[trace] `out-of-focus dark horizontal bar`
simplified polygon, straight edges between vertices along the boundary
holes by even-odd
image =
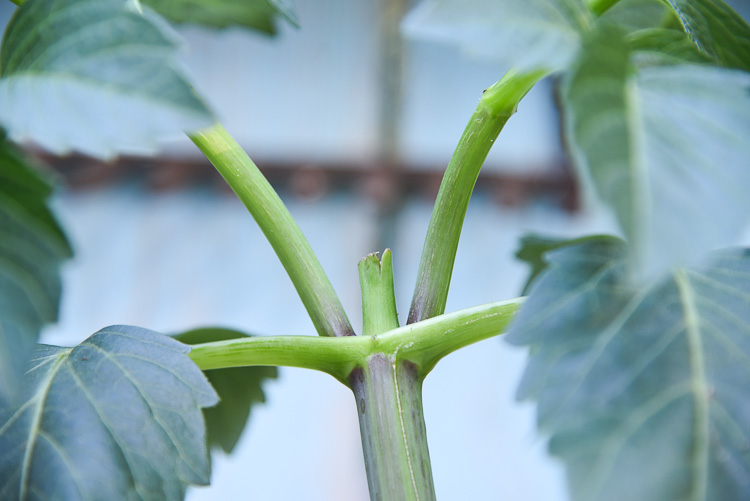
[[[443,167],[404,165],[382,165],[375,163],[289,163],[260,160],[258,164],[264,174],[277,189],[307,200],[316,200],[334,192],[352,190],[382,205],[389,205],[407,195],[431,199],[436,196],[443,173]],[[83,156],[74,155],[62,157],[39,154],[39,158],[63,176],[69,189],[82,190],[123,182],[141,182],[150,189],[160,191],[199,186],[215,187],[219,190],[229,190],[216,172],[206,160],[196,158],[146,157],[122,157],[112,162],[102,162]],[[567,211],[576,211],[579,206],[579,196],[575,180],[566,164],[561,163],[547,166],[530,166],[526,169],[494,170],[485,169],[480,175],[475,192],[489,195],[502,206],[517,207],[541,200]]]

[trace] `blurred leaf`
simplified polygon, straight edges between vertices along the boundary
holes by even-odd
[[[660,0],[619,0],[617,3],[600,16],[599,21],[603,23],[611,24],[616,26],[628,33],[645,29],[662,28],[670,16],[674,16],[673,11]]]
[[[0,418],[0,496],[4,499],[119,499],[182,500],[187,483],[208,484],[210,472],[203,419],[200,408],[216,404],[218,398],[198,367],[185,355],[190,348],[166,336],[138,327],[114,326],[99,331],[75,348],[40,346],[26,376],[23,405],[14,411],[4,410]]]
[[[745,500],[750,489],[750,397],[750,250],[730,250],[715,255],[710,265],[696,269],[681,269],[641,290],[631,287],[626,273],[627,251],[621,240],[603,238],[550,252],[550,267],[543,273],[505,338],[513,344],[531,346],[532,354],[518,391],[519,399],[538,399],[538,426],[550,436],[550,452],[565,461],[572,500],[653,501],[688,499]]]
[[[287,0],[268,0],[269,3],[276,9],[277,13],[283,17],[291,24],[296,27],[299,27],[299,21],[296,14],[293,9],[289,4]]]
[[[684,63],[711,63],[711,58],[701,52],[685,32],[675,12],[661,0],[620,0],[597,20],[600,25],[610,25],[624,32],[626,40],[632,52],[632,60],[640,67]]]
[[[684,32],[671,29],[656,28],[654,29],[646,29],[631,33],[627,37],[628,44],[633,53],[633,60],[640,66],[660,66],[672,64],[691,63],[699,64],[710,63],[711,59],[699,50]]]
[[[546,258],[546,253],[552,250],[579,242],[581,240],[568,240],[541,236],[539,235],[529,234],[522,237],[520,243],[520,247],[514,256],[518,259],[527,262],[531,267],[531,271],[521,294],[526,296],[530,290],[532,284],[538,276],[548,265]]]
[[[192,23],[211,27],[222,28],[233,26],[238,26],[271,34],[276,33],[275,18],[280,15],[296,26],[297,20],[292,10],[275,0],[245,0],[241,1],[231,0],[144,0],[144,3],[175,23]]]
[[[211,114],[176,68],[176,38],[164,21],[152,13],[140,13],[135,0],[27,0],[15,13],[6,30],[0,55],[0,121],[8,130],[11,137],[17,140],[29,139],[58,154],[74,149],[93,156],[107,158],[122,152],[142,152],[152,150],[158,137],[206,126],[212,122]]]
[[[595,191],[599,198],[612,207],[633,248],[643,279],[675,263],[682,264],[693,262],[709,249],[732,243],[747,222],[750,206],[746,188],[750,183],[750,140],[750,77],[747,73],[709,66],[683,65],[646,68],[635,74],[631,69],[629,48],[614,29],[599,29],[585,44],[580,61],[565,81],[563,90],[567,135],[576,166],[589,191]]]
[[[591,14],[581,0],[424,0],[413,9],[404,20],[403,31],[410,37],[441,41],[456,44],[472,56],[502,62],[523,71],[543,68],[553,70],[564,68],[571,62],[581,43],[580,33],[592,22]]]
[[[206,423],[210,446],[219,446],[227,453],[231,453],[238,441],[248,421],[252,404],[265,402],[262,384],[269,379],[275,379],[279,373],[276,367],[236,367],[238,368],[217,369],[205,371],[206,376],[220,398],[219,404],[203,410]],[[204,328],[190,331],[173,336],[181,342],[190,345],[248,337],[247,335],[230,329],[214,328]]]
[[[9,142],[0,136],[0,405],[11,400],[16,395],[27,360],[33,351],[41,328],[46,324],[57,320],[61,289],[59,268],[62,262],[71,256],[71,249],[63,232],[47,205],[53,187],[50,179],[38,170]]]
[[[722,0],[667,0],[678,15],[686,31],[700,50],[709,56],[722,66],[750,71],[750,25],[736,12]]]

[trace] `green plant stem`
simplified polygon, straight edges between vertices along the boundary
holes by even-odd
[[[382,333],[399,327],[395,297],[392,262],[392,254],[390,249],[386,249],[383,254],[382,260],[374,253],[361,260],[358,267],[359,271],[362,295],[363,329],[363,335],[367,336]]]
[[[462,136],[444,175],[429,225],[417,276],[417,280],[407,323],[413,323],[442,314],[445,309],[452,272],[463,222],[472,192],[483,163],[495,140],[508,119],[514,114],[520,101],[533,86],[549,72],[542,70],[526,73],[510,70],[502,79],[485,91]]]
[[[251,365],[279,365],[306,368],[326,372],[352,389],[357,408],[370,496],[371,500],[434,500],[435,496],[422,403],[422,381],[441,358],[462,347],[502,333],[522,304],[523,298],[474,307],[398,328],[393,290],[392,259],[390,251],[386,249],[381,262],[375,253],[360,261],[365,335],[333,338],[308,336],[254,337],[194,345],[188,355],[202,370]]]
[[[414,363],[418,368],[423,379],[435,366],[445,356],[461,348],[503,333],[526,298],[521,297],[510,300],[497,302],[465,309],[436,317],[390,331],[376,338],[385,353],[399,353],[399,356]]]
[[[360,361],[367,357],[369,347],[368,343],[360,341],[370,339],[359,336],[335,337],[301,336],[259,336],[192,345],[189,357],[203,370],[248,366],[282,366],[303,368],[326,372],[348,386],[347,376]]]
[[[350,374],[350,382],[358,412],[364,457],[371,501],[405,500],[424,501],[435,500],[435,495],[422,404],[422,379],[415,365],[398,357],[398,353],[390,355],[376,352]]]
[[[189,134],[190,138],[206,156],[248,209],[272,246],[291,279],[320,336],[351,336],[354,332],[338,297],[309,244],[289,212],[277,194],[249,157],[222,125],[218,123],[207,129]]]
[[[422,404],[422,375],[417,365],[402,357],[401,349],[414,345],[413,341],[393,347],[377,342],[389,337],[387,333],[398,327],[393,281],[391,252],[386,250],[381,261],[376,254],[371,254],[359,262],[360,279],[362,292],[364,333],[372,337],[371,352],[349,373],[348,380],[354,396],[358,414],[363,452],[371,500],[435,500],[435,495]],[[427,342],[428,336],[421,336]]]
[[[391,330],[378,335],[336,338],[308,336],[261,336],[193,345],[189,356],[202,370],[242,366],[265,365],[300,367],[326,372],[347,385],[349,374],[359,364],[364,364],[368,357],[376,353],[397,356],[414,364],[419,372],[420,378],[424,378],[441,358],[456,350],[482,340],[501,334],[505,329],[523,302],[523,298],[492,303],[462,310]]]

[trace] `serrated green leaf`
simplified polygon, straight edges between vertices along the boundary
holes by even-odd
[[[667,0],[679,17],[685,30],[700,50],[722,66],[750,71],[750,25],[729,6],[722,0]]]
[[[587,41],[580,60],[564,83],[563,97],[566,114],[566,130],[576,167],[581,178],[588,181],[587,191],[596,193],[600,199],[612,207],[626,235],[634,246],[642,277],[648,277],[675,263],[690,263],[710,249],[732,243],[747,222],[750,205],[745,186],[750,185],[750,170],[747,163],[750,152],[750,77],[747,73],[709,66],[681,65],[647,68],[635,73],[630,65],[630,52],[623,38],[614,29],[601,29]]]
[[[540,69],[556,70],[566,67],[573,58],[581,43],[581,33],[593,20],[590,12],[582,0],[424,0],[407,15],[403,25],[404,32],[411,37],[454,43],[472,56],[506,63],[521,71]]]
[[[266,402],[262,384],[269,379],[275,379],[279,373],[276,367],[239,367],[204,371],[206,376],[220,398],[219,404],[203,410],[207,428],[209,445],[221,447],[226,453],[231,453],[236,445],[249,419],[251,407],[255,404]],[[202,328],[179,334],[173,337],[181,342],[190,345],[248,337],[243,333],[229,329],[217,328]]]
[[[134,0],[27,0],[15,13],[6,30],[0,56],[0,121],[15,140],[31,140],[58,154],[74,150],[98,157],[107,158],[123,152],[143,152],[152,150],[161,136],[208,126],[212,121],[210,113],[176,67],[176,36],[160,18],[151,12],[142,13]]]
[[[716,254],[708,266],[678,270],[643,289],[632,288],[626,270],[628,253],[623,242],[612,239],[600,239],[550,252],[550,267],[544,272],[505,338],[513,344],[532,346],[532,354],[517,396],[538,399],[538,423],[541,430],[550,435],[550,451],[565,461],[573,501],[613,500],[663,501],[667,499],[743,501],[750,490],[750,301],[750,250],[733,250]]]
[[[152,331],[130,326],[113,326],[97,332],[75,348],[44,346],[39,348],[26,377],[23,403],[17,408],[0,410],[0,499],[118,499],[181,500],[187,484],[207,484],[210,476],[204,424],[200,408],[216,404],[217,396],[197,366],[186,355],[190,347]]]
[[[242,1],[228,0],[143,0],[143,2],[168,19],[176,23],[191,23],[218,28],[238,26],[270,34],[276,33],[275,18],[280,15],[296,26],[297,21],[292,10],[282,4],[269,0],[246,0]]]
[[[62,230],[47,205],[52,189],[52,181],[34,166],[14,147],[0,137],[0,404],[10,401],[16,394],[26,362],[33,351],[40,331],[44,325],[57,319],[61,289],[59,269],[63,261],[71,256],[70,246]]]

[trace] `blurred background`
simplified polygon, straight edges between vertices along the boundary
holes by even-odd
[[[424,236],[442,172],[483,90],[500,78],[507,68],[473,62],[454,48],[399,37],[399,23],[410,2],[395,0],[368,1],[318,0],[293,4],[301,29],[280,21],[275,38],[234,28],[217,31],[190,26],[177,28],[186,41],[181,60],[199,92],[276,187],[321,260],[356,329],[362,326],[357,261],[372,251],[393,250],[399,312],[403,323],[408,309]],[[77,343],[108,324],[134,324],[170,334],[199,326],[224,326],[260,335],[316,334],[289,280],[250,216],[189,141],[174,137],[155,158],[126,157],[106,165],[83,157],[43,158],[61,173],[65,187],[54,202],[77,254],[65,269],[61,322],[44,333],[43,342],[62,345]],[[530,232],[566,237],[615,230],[608,214],[582,203],[563,153],[553,80],[537,85],[522,102],[490,154],[472,199],[458,252],[447,311],[518,296],[527,276],[526,266],[513,258],[520,235]],[[562,468],[545,454],[544,438],[535,433],[533,408],[514,397],[526,354],[496,338],[466,348],[442,360],[424,384],[424,404],[437,496],[441,499],[563,500],[565,496]],[[325,374],[282,367],[279,378],[265,385],[267,403],[253,407],[250,422],[233,456],[216,455],[211,488],[191,488],[187,499],[367,500],[367,490],[354,402],[349,390]],[[8,2],[1,9],[6,21],[14,7]],[[734,2],[747,15],[747,3]]]

